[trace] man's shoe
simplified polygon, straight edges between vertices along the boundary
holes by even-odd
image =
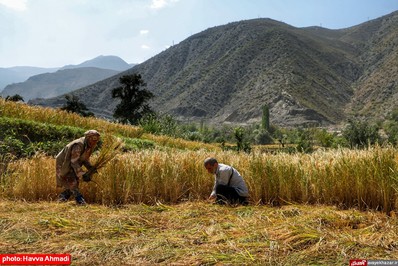
[[[78,195],[80,196],[76,196],[75,201],[76,199],[76,204],[81,205],[85,205],[86,203],[83,197],[84,196]]]
[[[72,191],[66,190],[60,194],[59,197],[58,201],[60,202],[64,202],[68,201],[72,193],[70,192]]]
[[[67,198],[62,195],[60,195],[58,199],[58,202],[66,202],[69,200]]]

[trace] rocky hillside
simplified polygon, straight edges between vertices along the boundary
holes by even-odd
[[[354,93],[351,103],[347,106],[347,113],[354,115],[358,115],[369,118],[383,119],[387,115],[395,108],[397,108],[398,96],[398,12],[394,12],[393,14],[351,29],[344,39],[353,44],[360,53],[359,60],[363,66],[363,70],[362,74],[352,85]]]
[[[110,78],[80,89],[74,92],[96,115],[110,118],[118,102],[110,97],[112,88],[119,86],[118,80],[121,75],[140,73],[155,97],[151,104],[156,111],[171,114],[182,120],[196,121],[243,123],[258,122],[261,118],[262,106],[269,105],[271,123],[283,126],[291,126],[307,124],[327,125],[339,123],[351,115],[364,115],[378,119],[391,109],[398,95],[397,25],[398,11],[386,16],[347,29],[333,30],[318,27],[298,28],[269,19],[258,19],[236,22],[208,29],[192,36],[141,64]],[[30,103],[57,107],[64,104],[63,97],[44,100],[35,100]]]

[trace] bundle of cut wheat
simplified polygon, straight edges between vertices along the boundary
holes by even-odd
[[[89,177],[91,177],[92,174],[96,173],[98,169],[102,168],[107,163],[117,156],[120,153],[123,146],[123,141],[119,138],[113,136],[109,134],[106,134],[102,139],[102,145],[98,155],[96,158],[96,161],[91,165],[93,166],[85,175]]]

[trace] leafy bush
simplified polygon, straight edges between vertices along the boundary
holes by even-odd
[[[296,146],[297,151],[304,153],[310,153],[314,151],[313,146],[313,133],[312,131],[307,129],[308,130],[299,130],[298,134],[298,138],[297,147]]]
[[[253,131],[255,143],[258,144],[269,144],[273,143],[273,139],[271,135],[267,130],[263,129],[258,129]]]
[[[153,141],[146,140],[140,139],[124,138],[124,145],[125,143],[124,150],[126,151],[139,150],[146,149],[150,149],[155,147],[155,145]]]
[[[10,154],[17,157],[21,157],[25,154],[24,149],[24,143],[20,140],[15,138],[15,136],[8,136],[1,140],[0,141],[0,154]]]
[[[344,128],[343,135],[347,140],[351,148],[364,148],[369,145],[373,145],[379,142],[379,137],[378,132],[379,128],[375,125],[372,125],[362,121],[350,121],[348,125]]]
[[[180,127],[175,119],[170,115],[156,115],[152,113],[153,114],[147,115],[139,121],[139,125],[143,128],[145,132],[153,134],[164,135],[175,137],[179,137],[181,135],[180,132]]]
[[[321,129],[314,132],[314,138],[320,146],[325,147],[332,147],[333,143],[334,143],[335,135],[332,134],[328,132],[324,129]]]
[[[390,143],[394,145],[398,145],[398,122],[394,121],[387,121],[384,126],[384,129],[387,135],[388,141]]]

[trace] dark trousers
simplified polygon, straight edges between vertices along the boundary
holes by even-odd
[[[245,197],[240,196],[235,189],[229,186],[223,185],[217,185],[216,188],[216,202],[221,205],[226,204],[242,204],[246,205],[247,203],[247,198]]]

